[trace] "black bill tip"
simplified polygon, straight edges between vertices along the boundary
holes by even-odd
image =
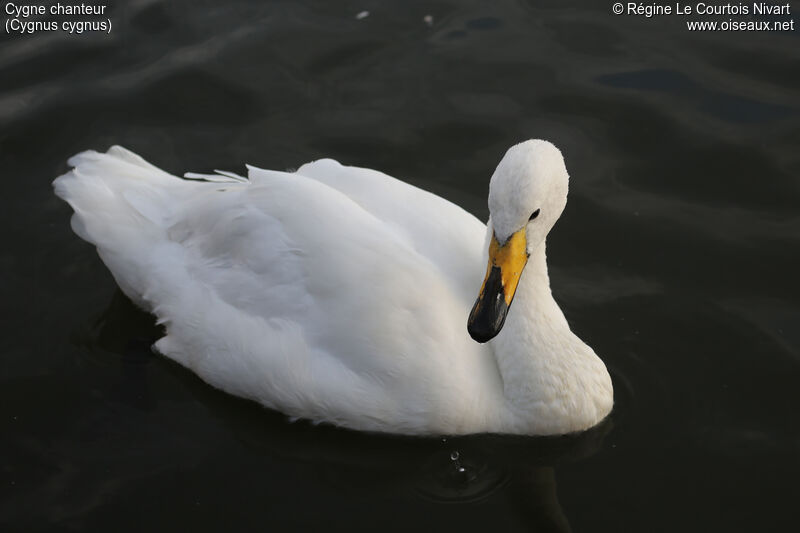
[[[468,332],[473,339],[480,343],[485,343],[493,338],[501,331],[508,311],[501,279],[501,271],[499,267],[493,266],[486,280],[482,291],[474,305],[468,319]]]

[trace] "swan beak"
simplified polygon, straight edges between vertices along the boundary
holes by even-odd
[[[511,236],[504,244],[500,244],[494,234],[489,245],[489,258],[486,276],[477,299],[468,319],[468,332],[473,339],[480,343],[485,343],[495,337],[502,328],[509,308],[513,300],[522,272],[528,260],[527,245],[524,227]]]

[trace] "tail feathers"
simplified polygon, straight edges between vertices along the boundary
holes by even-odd
[[[136,234],[149,233],[157,227],[164,227],[170,212],[170,195],[182,181],[150,164],[137,155],[116,145],[105,154],[87,150],[69,159],[69,164],[74,166],[73,170],[54,180],[55,193],[70,204],[75,211],[72,224],[77,234],[86,240],[100,246],[111,244],[109,237],[130,239]]]
[[[88,150],[75,155],[68,160],[69,165],[76,168],[97,163],[103,163],[108,164],[112,162],[125,163],[128,165],[149,171],[154,175],[167,178],[174,179],[175,177],[148,162],[140,156],[118,145],[115,145],[108,149],[106,153],[102,153],[92,150]]]
[[[140,304],[145,281],[143,277],[147,271],[142,262],[147,262],[155,245],[164,240],[176,195],[186,182],[159,169],[132,152],[116,146],[105,153],[86,151],[71,158],[68,163],[75,168],[53,181],[55,193],[71,205],[74,211],[71,223],[73,230],[83,239],[97,246],[100,255],[125,293]]]
[[[221,170],[214,170],[215,174],[205,174],[201,173],[187,172],[184,174],[184,178],[188,179],[219,183],[249,183],[248,179],[235,173]]]

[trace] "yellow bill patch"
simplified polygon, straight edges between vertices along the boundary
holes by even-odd
[[[479,299],[484,299],[486,283],[493,267],[499,267],[501,274],[501,281],[506,305],[510,305],[513,298],[523,270],[528,259],[525,229],[524,227],[511,236],[505,244],[501,245],[493,234],[489,248],[489,258],[486,276],[480,290]]]

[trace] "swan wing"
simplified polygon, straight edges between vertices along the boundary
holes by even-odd
[[[296,173],[325,184],[343,193],[361,207],[401,233],[415,249],[449,274],[448,280],[457,290],[476,294],[485,271],[484,247],[485,224],[461,207],[441,197],[373,169],[345,166],[332,159],[321,159],[302,166]]]
[[[387,203],[377,198],[354,197],[315,178],[250,168],[250,182],[188,182],[164,173],[128,151],[82,154],[72,161],[77,168],[56,181],[56,191],[76,209],[72,224],[81,236],[93,243],[125,292],[156,314],[168,333],[155,344],[159,351],[191,369],[214,386],[293,415],[364,429],[423,432],[434,426],[441,431],[462,432],[480,423],[470,416],[487,409],[465,409],[465,404],[484,402],[498,382],[486,384],[486,372],[495,371],[483,348],[469,341],[464,327],[472,296],[452,285],[450,275],[479,251],[483,237],[479,222],[456,231],[467,247],[445,241],[438,244],[453,247],[450,257],[428,255],[423,233],[402,224],[402,213],[386,218]],[[428,209],[423,202],[417,213],[446,228],[451,218],[440,204]]]

